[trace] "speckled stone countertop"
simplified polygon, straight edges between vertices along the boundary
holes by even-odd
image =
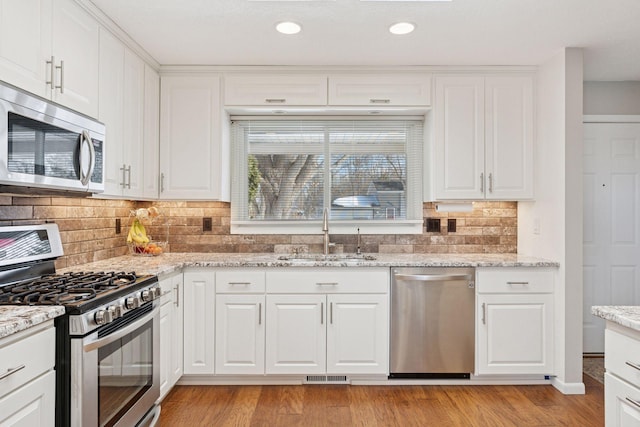
[[[0,306],[0,338],[2,338],[40,324],[59,316],[65,314],[65,308],[61,306]]]
[[[635,330],[640,331],[640,306],[593,306],[591,310],[592,314],[596,316]]]
[[[323,260],[321,255],[307,259],[287,260],[278,259],[284,254],[267,253],[269,254],[241,253],[226,254],[216,253],[166,253],[156,257],[149,257],[128,255],[58,270],[59,272],[76,271],[133,271],[139,274],[167,274],[185,267],[559,267],[557,262],[511,254],[372,254],[376,259]],[[329,257],[340,257],[331,255]]]

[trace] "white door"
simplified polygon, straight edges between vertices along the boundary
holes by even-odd
[[[583,352],[604,352],[604,320],[591,316],[591,305],[640,305],[640,212],[638,204],[640,200],[640,123],[584,123],[584,215],[583,246],[584,266]]]
[[[215,361],[217,374],[264,374],[264,360],[265,332],[264,309],[265,295],[240,295],[218,294],[216,298],[216,354]]]
[[[328,296],[327,357],[327,373],[334,374],[378,373],[383,374],[388,373],[388,295],[343,295],[337,294]]]
[[[267,295],[266,304],[267,323],[266,336],[267,347],[266,352],[266,374],[311,374],[326,373],[326,318],[325,295]]]

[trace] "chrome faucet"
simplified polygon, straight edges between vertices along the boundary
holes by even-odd
[[[329,213],[327,207],[325,207],[323,213],[322,230],[324,234],[323,239],[323,254],[328,256],[329,252],[329,245],[330,247],[329,238],[329,222],[328,217]]]

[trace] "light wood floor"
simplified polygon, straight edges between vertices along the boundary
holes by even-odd
[[[357,386],[335,385],[273,386],[176,386],[163,401],[160,422],[161,427],[196,426],[303,426],[307,427],[324,426],[516,426],[604,426],[604,386],[585,374],[586,395],[565,396],[550,385],[532,386]]]

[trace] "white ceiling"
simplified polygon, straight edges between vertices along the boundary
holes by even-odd
[[[301,1],[203,0],[91,0],[162,65],[336,65],[355,66],[470,65],[535,65],[543,63],[565,47],[584,47],[585,80],[640,80],[640,0],[454,0],[450,2],[330,0]],[[288,36],[277,33],[273,26],[283,20],[294,20],[304,27],[300,34]],[[408,36],[394,36],[387,31],[388,25],[399,21],[409,21],[416,24],[416,30]]]

